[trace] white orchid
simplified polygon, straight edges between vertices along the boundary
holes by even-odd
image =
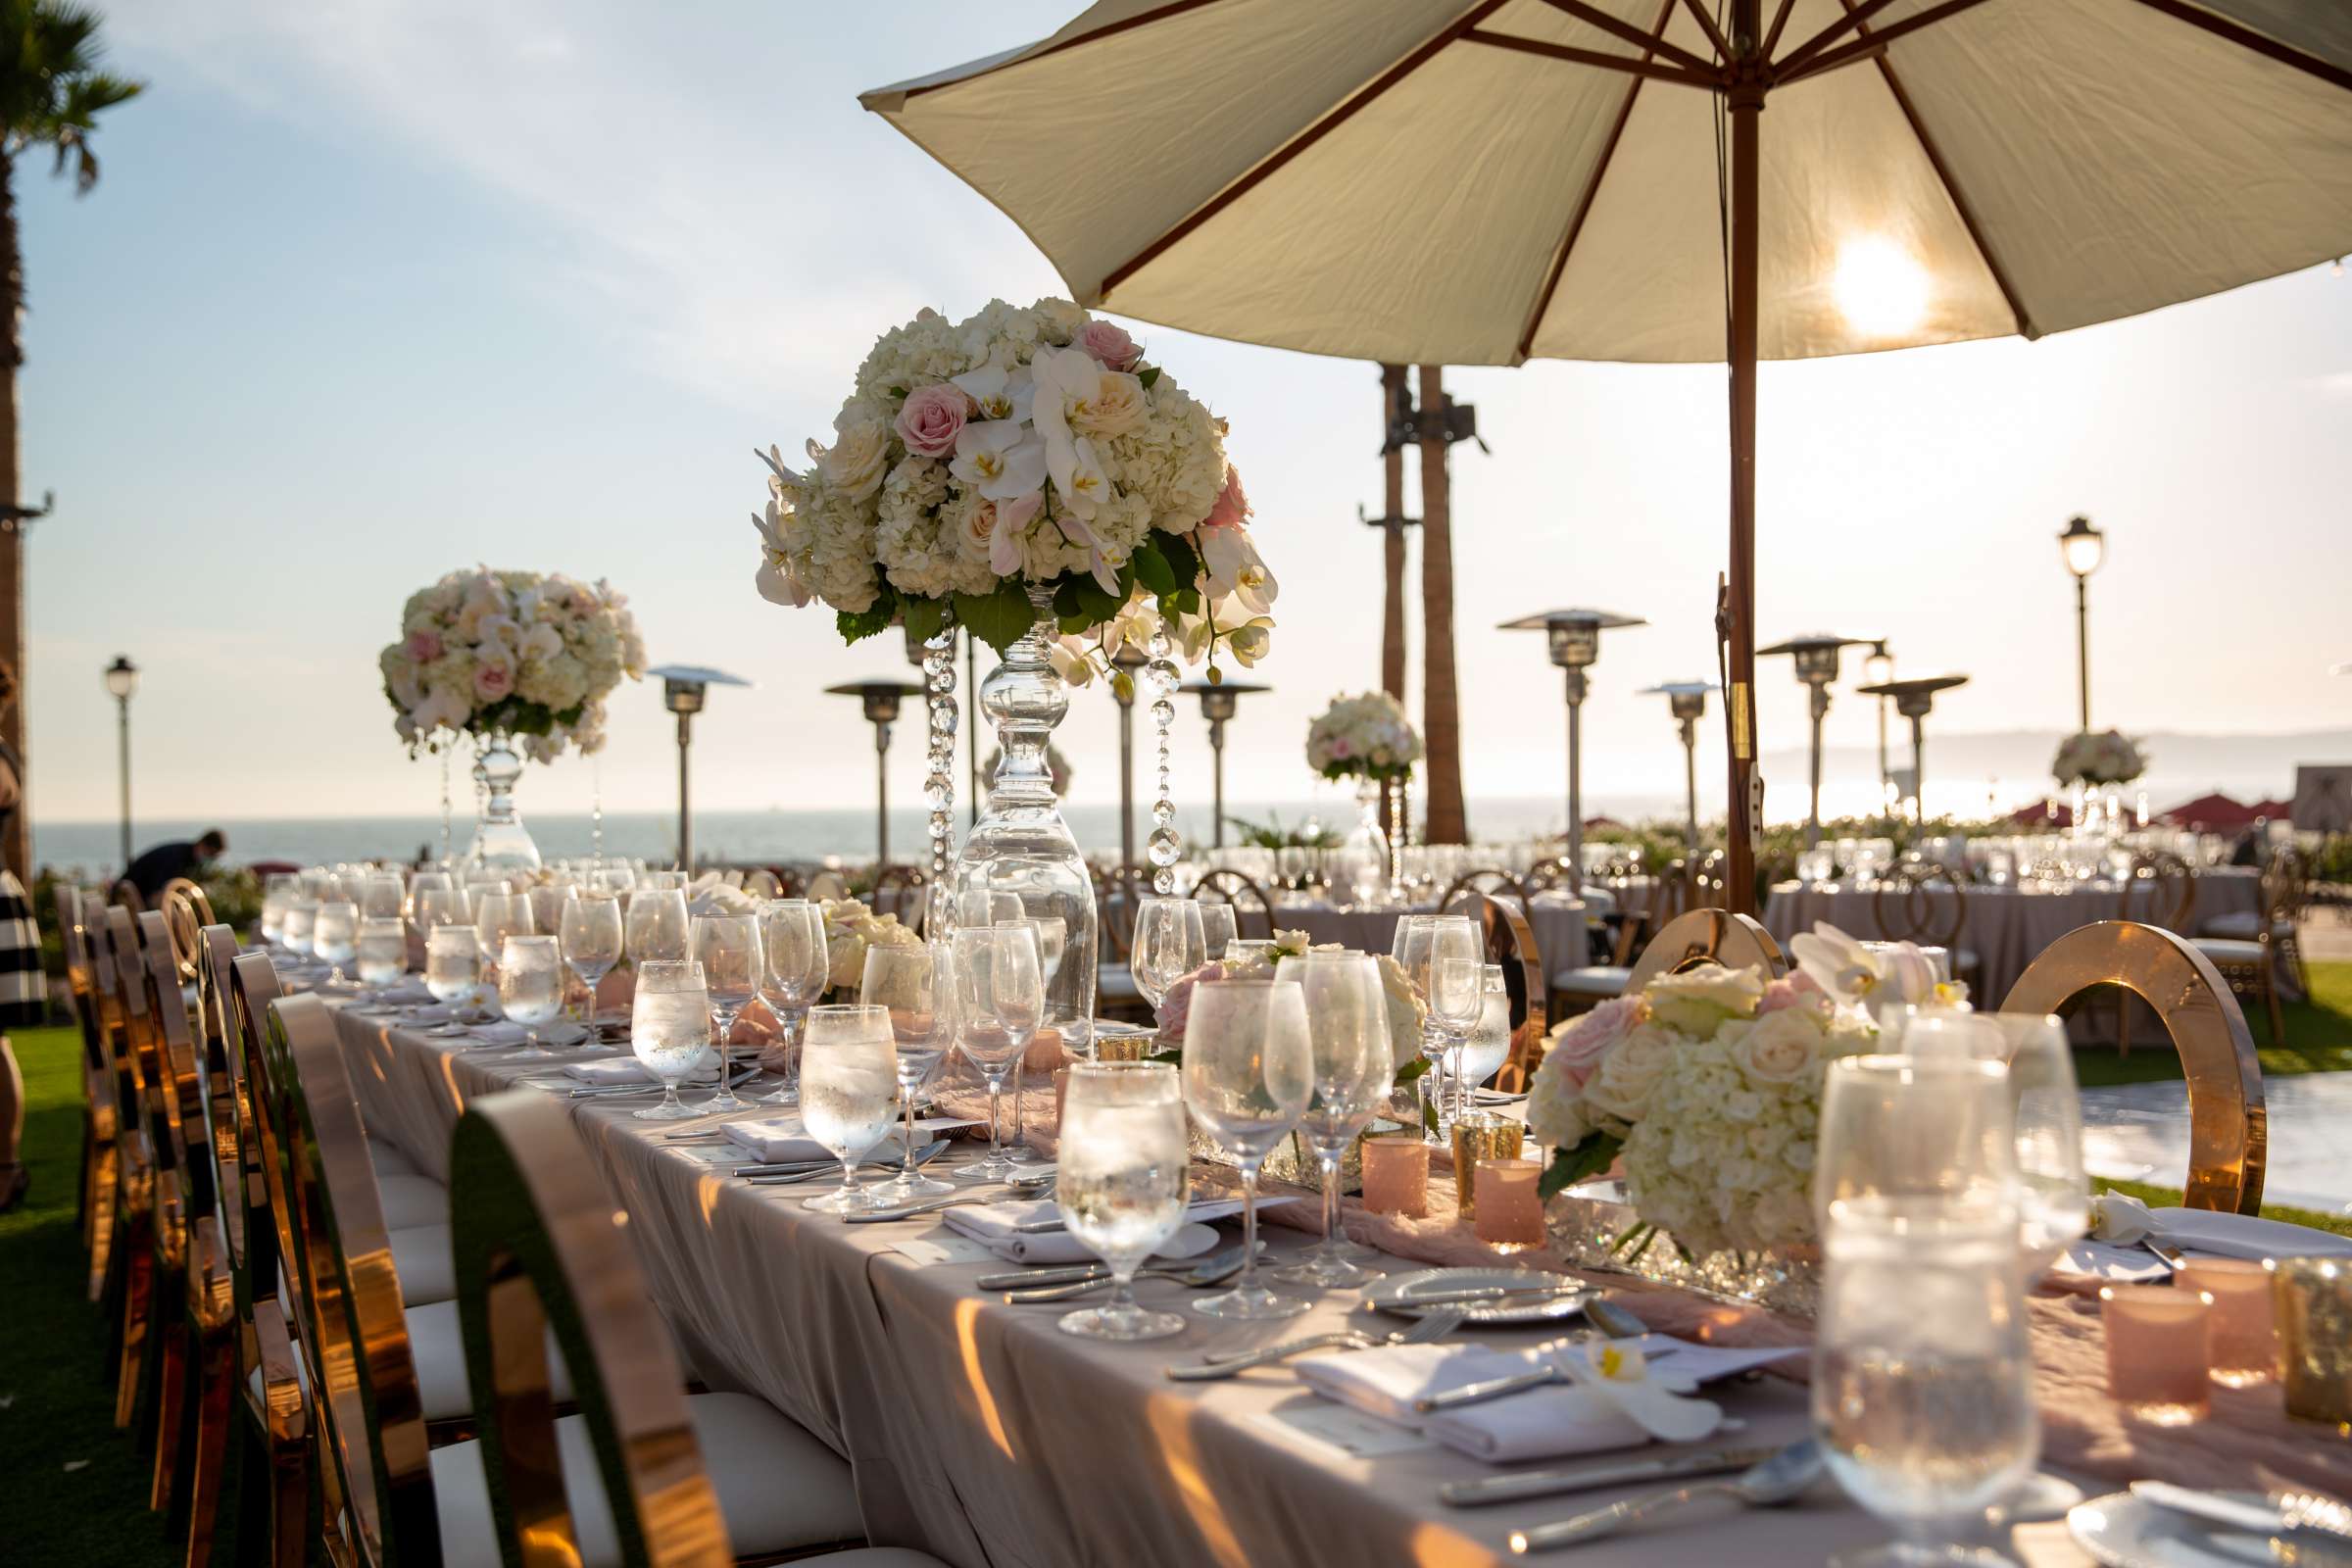
[[[1031,372],[1025,368],[1006,369],[992,366],[951,377],[949,382],[970,397],[983,419],[1024,423],[1030,420],[1035,388]]]
[[[1788,950],[1802,971],[1838,1002],[1869,1009],[1889,1002],[1922,1004],[1937,1001],[1942,994],[1933,963],[1915,944],[1903,942],[1873,949],[1825,922],[1792,938]]]
[[[1017,420],[1005,419],[966,424],[958,434],[950,472],[989,500],[1002,503],[1040,489],[1048,474],[1048,456],[1045,444]]]
[[[1278,582],[1258,553],[1247,530],[1239,526],[1204,527],[1199,531],[1200,553],[1214,598],[1235,597],[1252,614],[1266,614],[1278,594]]]
[[[756,513],[752,518],[761,541],[762,563],[756,576],[756,587],[761,598],[772,604],[801,608],[810,601],[813,593],[799,571],[795,558],[782,547],[774,520],[775,506],[771,501],[769,519]]]

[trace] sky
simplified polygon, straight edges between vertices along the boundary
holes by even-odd
[[[136,799],[153,816],[427,815],[439,809],[439,769],[403,754],[374,668],[412,590],[471,563],[607,577],[630,596],[654,661],[715,664],[758,684],[715,694],[696,735],[697,802],[720,809],[854,805],[871,799],[872,732],[830,683],[906,674],[896,638],[842,648],[827,614],[760,601],[750,514],[765,496],[754,449],[824,432],[870,339],[928,304],[954,316],[1061,288],[1012,224],[856,102],[856,93],[1048,34],[1078,0],[870,7],[595,0],[119,0],[106,8],[113,66],[151,84],[103,122],[101,185],[83,200],[31,162],[17,173],[31,303],[23,381],[24,491],[58,496],[28,544],[30,792],[38,818],[94,821],[115,814],[115,715],[98,673],[120,652],[145,669],[134,705]],[[2054,541],[2070,514],[2087,512],[2111,541],[2092,590],[2095,721],[2128,729],[2249,733],[2343,727],[2352,711],[2346,581],[2352,580],[2352,280],[2321,268],[2146,317],[2060,335],[1763,368],[1761,380],[1759,641],[1819,629],[1891,638],[1901,674],[1970,673],[1936,708],[1936,731],[2063,730],[2075,711],[2073,593]],[[1536,637],[1494,623],[1560,605],[1596,605],[1651,622],[1605,638],[1586,713],[1588,791],[1675,792],[1682,759],[1655,681],[1710,675],[1727,482],[1722,368],[1543,364],[1448,372],[1493,451],[1454,449],[1455,590],[1467,788],[1473,799],[1554,790],[1564,752],[1559,683]],[[1378,374],[1372,366],[1225,343],[1134,323],[1152,359],[1225,416],[1281,589],[1275,646],[1229,734],[1229,792],[1241,800],[1306,798],[1305,725],[1336,693],[1378,685],[1381,550],[1356,511],[1380,511]],[[608,754],[531,771],[528,810],[657,809],[674,802],[674,728],[654,682],[613,695]],[[1079,695],[1060,735],[1083,800],[1116,799],[1114,709],[1101,689]],[[1782,661],[1759,668],[1758,721],[1767,753],[1802,744],[1805,698]],[[1178,788],[1206,793],[1205,730],[1189,705],[1177,731]],[[1873,744],[1871,703],[1843,695],[1829,719],[1832,747]],[[893,756],[894,794],[914,799],[922,760],[909,726]],[[1721,798],[1720,722],[1702,731],[1700,779]]]

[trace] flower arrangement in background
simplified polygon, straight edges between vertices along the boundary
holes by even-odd
[[[1073,769],[1066,757],[1055,745],[1048,744],[1047,759],[1053,792],[1058,798],[1066,798],[1073,775]],[[1003,760],[1003,749],[1000,747],[992,751],[982,765],[982,778],[993,780]]]
[[[385,693],[396,713],[395,730],[411,752],[440,746],[443,735],[506,733],[520,737],[531,759],[550,761],[571,744],[585,754],[601,750],[605,736],[605,700],[623,677],[642,678],[646,654],[625,599],[601,580],[590,585],[565,575],[479,568],[447,574],[406,601],[399,639],[378,656]]]
[[[1335,780],[1354,776],[1385,780],[1409,776],[1414,765],[1423,756],[1423,744],[1398,700],[1384,691],[1336,698],[1330,707],[1311,722],[1306,743],[1307,763],[1321,776]]]
[[[2050,768],[2059,784],[2081,783],[2091,786],[2120,785],[2137,778],[2146,770],[2146,759],[2138,744],[2119,731],[2111,729],[2104,732],[2081,732],[2066,739],[2057,750]]]
[[[877,914],[861,901],[848,898],[820,900],[828,958],[827,993],[853,996],[861,985],[866,953],[870,947],[900,948],[919,946],[921,938],[891,913]]]
[[[1270,949],[1249,951],[1242,956],[1213,959],[1174,981],[1156,1007],[1154,1017],[1160,1043],[1171,1059],[1182,1048],[1194,989],[1200,984],[1239,978],[1271,979],[1280,958],[1314,952],[1346,952],[1342,943],[1310,945],[1306,932],[1277,930]],[[1425,1012],[1396,958],[1384,954],[1375,956],[1386,1001],[1393,1060],[1401,1084],[1428,1066],[1421,1054]]]
[[[799,607],[817,599],[835,611],[839,631],[851,643],[901,621],[919,640],[954,620],[1002,653],[1037,621],[1029,590],[1047,591],[1059,634],[1072,639],[1120,621],[1119,635],[1163,624],[1190,662],[1226,650],[1246,664],[1264,653],[1276,584],[1246,527],[1250,507],[1223,450],[1224,424],[1154,365],[1124,329],[1052,297],[1020,309],[998,300],[957,323],[929,309],[883,335],[858,368],[853,393],[835,417],[831,445],[808,442],[808,467],[796,471],[771,448],[768,505],[755,519],[763,555],[757,587],[769,602]],[[1087,651],[1106,671],[1115,644]]]

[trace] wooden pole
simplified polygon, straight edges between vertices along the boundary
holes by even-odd
[[[1451,571],[1447,449],[1442,366],[1419,367],[1423,551],[1424,670],[1424,739],[1428,779],[1426,843],[1464,844],[1467,834],[1460,766],[1458,697],[1453,640],[1453,587]]]
[[[1761,74],[1759,0],[1733,0],[1731,33],[1741,58],[1734,63],[1732,87],[1728,95],[1731,174],[1730,438],[1732,455],[1728,587],[1726,607],[1729,793],[1727,905],[1735,912],[1753,913],[1756,907],[1754,849],[1756,748],[1753,709],[1755,466],[1758,332],[1758,141],[1765,89]]]
[[[1401,703],[1405,700],[1406,639],[1404,500],[1404,451],[1402,443],[1393,439],[1408,397],[1407,369],[1402,365],[1383,364],[1381,369],[1383,392],[1383,448],[1384,486],[1383,520],[1384,606],[1381,663],[1381,689]],[[1384,790],[1381,808],[1384,831],[1395,844],[1398,830],[1398,792]]]

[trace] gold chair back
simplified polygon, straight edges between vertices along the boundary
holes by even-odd
[[[285,1258],[315,1427],[322,1527],[330,1556],[376,1568],[394,1563],[438,1568],[441,1552],[425,1425],[399,1284],[365,1133],[329,1008],[316,997],[293,995],[269,1004],[263,1044],[270,1080],[255,1102],[274,1133],[291,1241]]]
[[[2191,1150],[2185,1190],[2187,1206],[2223,1211],[2258,1213],[2267,1155],[2267,1118],[2261,1067],[2243,1013],[2223,978],[2193,945],[2171,931],[2135,921],[2107,921],[2079,928],[2058,939],[2033,960],[2001,1004],[2001,1011],[2053,1014],[2094,986],[2114,985],[2140,997],[2155,1009],[2179,1053],[2187,1084],[2191,1128]]]
[[[1907,858],[1896,861],[1879,881],[1872,897],[1872,913],[1882,940],[1938,947],[1956,954],[1966,917],[1966,888],[1946,865],[1936,860]]]
[[[227,999],[240,1111],[238,1150],[242,1177],[229,1199],[243,1211],[241,1250],[233,1255],[243,1365],[260,1375],[238,1389],[256,1445],[245,1449],[243,1487],[258,1504],[240,1513],[240,1549],[245,1562],[299,1568],[308,1561],[312,1424],[280,1290],[292,1233],[268,1056],[265,1048],[268,1008],[280,997],[280,984],[267,956],[257,953],[234,956],[228,967]]]
[[[1244,872],[1231,868],[1216,868],[1203,873],[1194,887],[1193,897],[1203,902],[1220,902],[1230,905],[1234,910],[1237,938],[1270,940],[1275,933],[1272,906],[1263,888]],[[1250,916],[1254,916],[1260,928],[1252,930]]]
[[[2119,905],[2118,919],[2137,920],[2177,933],[2185,934],[2194,899],[2193,873],[2185,860],[2168,852],[2155,852],[2134,857]]]
[[[2263,870],[2261,882],[2263,919],[2273,927],[2283,924],[2291,928],[2302,913],[2308,891],[2306,870],[2303,858],[2291,845],[2280,844],[2273,853]]]
[[[1767,981],[1784,976],[1788,961],[1772,935],[1754,917],[1710,907],[1688,910],[1667,922],[1649,942],[1633,964],[1622,995],[1633,996],[1659,976],[1680,973],[1709,961],[1736,969],[1758,965]]]
[[[471,1101],[453,1133],[451,1158],[455,1266],[467,1366],[489,1401],[479,1440],[505,1561],[536,1568],[579,1562],[579,1544],[557,1455],[547,1343],[551,1330],[577,1392],[624,1562],[665,1568],[723,1568],[734,1560],[725,1525],[703,1464],[682,1390],[684,1379],[607,1185],[556,1101],[524,1089]]]
[[[1501,967],[1512,1025],[1510,1052],[1495,1079],[1497,1087],[1514,1093],[1527,1087],[1544,1052],[1548,1026],[1546,970],[1535,935],[1521,908],[1490,893],[1470,891],[1448,898],[1441,906],[1444,912],[1470,915],[1480,926],[1487,961]]]
[[[1523,909],[1530,892],[1528,885],[1506,870],[1496,867],[1469,871],[1456,878],[1437,906],[1442,909],[1452,909],[1458,898],[1467,893],[1506,896],[1515,900]]]
[[[204,926],[216,923],[207,892],[198,884],[184,876],[168,881],[160,897],[160,909],[168,924],[170,944],[183,984],[195,982],[198,960],[199,934]]]

